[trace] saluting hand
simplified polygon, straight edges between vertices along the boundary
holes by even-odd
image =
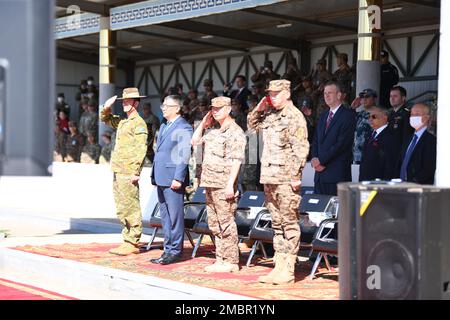
[[[267,109],[269,105],[268,106],[267,98],[265,97],[263,98],[262,98],[256,107],[257,111],[259,112],[263,112]]]
[[[117,98],[117,95],[116,95],[112,97],[107,100],[104,105],[104,109],[108,109],[111,108],[112,104],[113,105]]]

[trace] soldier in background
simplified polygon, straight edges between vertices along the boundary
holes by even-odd
[[[301,201],[300,190],[302,173],[309,151],[309,147],[306,122],[303,115],[294,105],[290,99],[290,82],[286,80],[275,80],[270,82],[268,89],[270,100],[266,98],[260,101],[258,105],[248,116],[248,127],[254,130],[261,130],[263,134],[264,145],[261,161],[261,174],[260,183],[264,184],[264,189],[267,205],[272,217],[272,227],[274,231],[273,245],[275,252],[274,260],[275,268],[266,276],[259,277],[258,281],[266,283],[281,284],[290,283],[295,280],[294,273],[300,242],[300,227],[298,223],[298,209]]]
[[[380,75],[380,91],[379,104],[387,108],[391,108],[390,101],[390,92],[391,88],[399,82],[399,76],[398,69],[393,65],[389,61],[389,54],[386,50],[382,50],[380,54],[381,58]]]
[[[102,139],[104,144],[101,150],[101,152],[99,160],[99,164],[109,164],[113,147],[112,139],[111,137],[111,133],[107,132],[106,132],[102,135]]]
[[[280,79],[280,75],[276,73],[273,69],[273,65],[272,61],[268,60],[264,61],[264,66],[261,66],[259,70],[251,77],[252,82],[256,84],[257,83],[263,84],[265,88],[271,80]]]
[[[405,88],[401,86],[396,86],[391,89],[390,94],[390,103],[392,107],[388,120],[389,127],[395,131],[400,137],[401,142],[406,141],[408,137],[413,134],[414,130],[409,124],[410,113],[411,111],[406,102],[407,96],[407,92]]]
[[[204,94],[201,100],[202,100],[202,104],[208,106],[211,104],[211,100],[216,97],[217,97],[217,95],[213,90],[213,81],[210,79],[205,79],[203,83],[204,89]]]
[[[127,255],[139,253],[139,241],[142,234],[142,216],[139,199],[139,186],[138,184],[147,148],[147,125],[139,115],[137,110],[139,106],[140,99],[145,97],[140,95],[137,88],[124,88],[123,93],[122,101],[123,111],[127,114],[127,118],[123,119],[116,115],[111,114],[111,108],[118,96],[113,96],[106,101],[101,113],[101,121],[110,126],[117,129],[117,136],[116,143],[111,158],[111,169],[114,173],[113,188],[115,202],[117,211],[117,215],[123,227],[122,234],[124,239],[124,243],[118,247],[110,250],[110,253],[118,255]]]
[[[58,114],[62,111],[64,111],[69,117],[70,113],[70,107],[65,101],[65,97],[64,93],[59,93],[57,97],[56,110],[56,115],[60,115]]]
[[[317,62],[316,67],[311,76],[313,84],[313,91],[314,101],[316,102],[315,119],[316,124],[321,113],[328,110],[328,107],[325,102],[324,97],[324,87],[327,82],[331,80],[331,75],[326,68],[326,59],[319,59]]]
[[[96,142],[96,133],[92,132],[89,132],[87,138],[87,144],[83,147],[80,159],[80,162],[83,163],[98,164],[101,152],[101,146],[97,143]]]
[[[204,269],[208,272],[235,272],[239,270],[239,253],[237,227],[234,219],[237,207],[237,179],[241,164],[244,160],[246,139],[243,131],[230,116],[231,108],[231,99],[227,97],[218,97],[211,100],[212,108],[204,118],[197,128],[192,139],[192,145],[204,144],[204,156],[200,181],[200,186],[206,188],[206,203],[208,218],[208,225],[216,239],[216,262]],[[208,131],[203,135],[204,130],[208,128],[213,124],[213,119],[219,123],[220,128],[214,128]]]
[[[65,162],[79,162],[82,148],[84,144],[84,140],[83,136],[78,131],[76,122],[70,120],[69,125],[69,129],[70,133],[67,138],[65,146],[66,152],[66,156],[64,159]]]
[[[350,66],[348,64],[348,55],[345,53],[339,53],[336,58],[336,63],[337,61],[338,68],[333,74],[333,79],[339,83],[340,83],[344,91],[345,95],[345,102],[350,103],[351,94],[352,88],[352,74]]]
[[[53,156],[53,161],[58,162],[64,162],[64,159],[66,155],[66,147],[67,133],[61,130],[60,126],[59,125],[59,119],[57,119],[55,125],[54,129],[55,135],[55,146]]]

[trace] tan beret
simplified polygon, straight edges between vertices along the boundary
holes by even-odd
[[[275,91],[290,90],[290,86],[291,82],[283,79],[284,80],[274,80],[270,81],[268,88],[267,87],[266,91]]]
[[[212,107],[221,108],[227,106],[231,106],[231,99],[228,97],[221,96],[219,97],[213,98],[211,101],[211,105]]]

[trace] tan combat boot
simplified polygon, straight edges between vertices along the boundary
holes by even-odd
[[[217,272],[216,269],[219,268],[220,264],[221,266],[223,262],[222,258],[216,258],[216,260],[214,264],[206,266],[204,269],[204,271],[209,272]]]
[[[207,271],[205,267],[205,269],[206,271],[211,272],[223,273],[230,272],[235,272],[239,271],[239,267],[238,264],[233,264],[229,262],[223,261],[220,263],[214,264],[208,267],[210,267]]]
[[[285,262],[284,265],[285,267],[275,276],[273,280],[273,284],[283,284],[294,283],[295,279],[295,266],[297,259],[297,255],[291,254],[286,254]]]
[[[132,254],[136,254],[140,252],[138,246],[136,245],[134,245],[128,242],[124,242],[124,243],[119,246],[119,247],[109,250],[109,253],[113,254],[118,255],[124,256]]]
[[[275,266],[269,274],[265,276],[260,276],[258,279],[259,282],[266,283],[273,283],[273,280],[276,275],[280,272],[283,267],[284,262],[286,254],[284,253],[275,252],[274,259],[273,257]]]

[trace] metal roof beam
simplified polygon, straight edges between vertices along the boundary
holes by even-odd
[[[161,24],[161,26],[183,30],[186,30],[202,34],[210,35],[237,40],[256,43],[264,45],[283,48],[285,49],[298,50],[299,44],[296,40],[288,38],[239,29],[205,23],[191,20],[184,20],[180,21],[174,21]]]
[[[99,14],[103,16],[109,16],[110,6],[108,5],[103,4],[84,0],[57,0],[56,3],[57,6],[67,8],[71,6],[75,5],[79,7],[81,11]]]

